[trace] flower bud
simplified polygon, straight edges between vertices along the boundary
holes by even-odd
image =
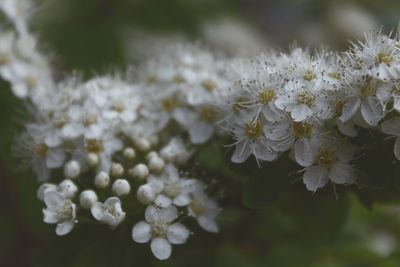
[[[129,147],[125,148],[123,151],[123,155],[126,159],[131,160],[133,160],[136,156],[135,150],[133,148]]]
[[[44,201],[44,194],[48,191],[57,191],[57,186],[53,184],[47,183],[43,183],[39,188],[37,191],[37,196],[39,200]]]
[[[79,198],[81,207],[85,209],[90,209],[93,204],[97,202],[98,198],[96,194],[93,190],[86,190],[81,192]]]
[[[80,166],[78,162],[74,160],[70,161],[64,166],[64,173],[65,177],[69,179],[73,179],[77,178],[80,174],[81,170]]]
[[[129,182],[125,179],[118,179],[113,183],[112,188],[112,190],[117,196],[121,196],[129,194],[131,189]]]
[[[92,167],[95,166],[97,166],[99,163],[99,158],[97,154],[93,153],[89,153],[87,156],[86,160],[88,165]]]
[[[146,156],[146,160],[148,161],[152,158],[154,157],[158,157],[158,153],[154,151],[149,152]]]
[[[124,173],[124,168],[121,164],[117,163],[112,163],[110,173],[111,171],[111,176],[115,177],[119,177],[123,175]]]
[[[165,167],[165,163],[163,159],[157,156],[158,157],[154,157],[150,158],[149,162],[148,163],[148,167],[150,171],[156,173],[160,173],[163,169]]]
[[[157,194],[155,188],[148,184],[144,184],[139,187],[137,191],[137,198],[141,203],[146,205],[149,204],[155,200]]]
[[[61,182],[58,187],[58,191],[67,198],[73,198],[76,194],[78,192],[78,188],[71,180],[67,179]]]
[[[143,152],[148,151],[151,147],[151,146],[150,142],[146,139],[142,138],[140,138],[135,141],[135,143],[136,147],[141,151]]]
[[[149,171],[148,167],[144,164],[141,163],[141,164],[136,165],[131,171],[131,175],[135,178],[144,179],[149,175]]]
[[[110,181],[110,179],[109,175],[105,172],[101,172],[97,174],[94,180],[94,183],[97,188],[105,188],[109,185]]]

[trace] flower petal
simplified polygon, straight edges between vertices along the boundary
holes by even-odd
[[[329,173],[329,177],[331,181],[337,184],[352,184],[355,182],[355,178],[356,178],[352,168],[349,164],[340,162],[337,162],[332,168]]]
[[[161,208],[165,208],[169,207],[172,203],[172,200],[168,197],[162,194],[159,194],[154,201],[154,202],[157,206]]]
[[[313,191],[314,192],[319,188],[321,188],[325,186],[325,185],[328,181],[328,177],[327,170],[318,166],[314,166],[309,168],[305,171],[303,178],[303,181],[309,191]]]
[[[200,226],[201,227],[205,230],[212,233],[217,233],[219,230],[219,228],[213,217],[207,216],[202,216],[198,217],[198,222]]]
[[[189,230],[183,225],[179,223],[175,223],[171,225],[170,225],[168,229],[167,236],[168,241],[172,244],[184,244],[189,236]]]
[[[140,243],[146,243],[150,240],[151,236],[151,226],[147,223],[145,221],[141,221],[134,226],[132,230],[132,237],[135,242]]]
[[[164,238],[156,237],[158,238],[153,239],[151,243],[151,250],[153,254],[157,259],[161,260],[165,260],[169,258],[171,254],[172,250],[172,247],[170,243]]]
[[[67,221],[57,224],[56,230],[56,234],[59,236],[62,236],[67,234],[73,229],[74,225],[74,221]]]

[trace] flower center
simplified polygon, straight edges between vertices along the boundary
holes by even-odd
[[[125,110],[125,106],[123,102],[121,101],[115,101],[112,106],[112,110],[117,111],[115,112],[121,113]]]
[[[95,139],[86,139],[86,148],[88,152],[97,153],[103,151],[103,145],[101,140]]]
[[[197,201],[193,200],[190,205],[190,209],[197,215],[200,215],[204,213],[205,211],[204,205],[199,201]]]
[[[303,78],[305,80],[310,81],[315,79],[316,77],[315,71],[314,73],[312,70],[308,70],[304,73]]]
[[[341,80],[341,75],[337,72],[330,72],[329,74],[328,72],[328,76],[337,80]]]
[[[319,152],[317,156],[317,161],[318,165],[324,168],[328,169],[332,168],[335,164],[337,160],[335,152],[336,151],[332,149],[322,148]]]
[[[89,126],[94,124],[98,121],[97,120],[96,116],[87,116],[83,118],[82,123],[85,127],[89,127]]]
[[[36,154],[41,158],[45,158],[47,154],[48,148],[48,146],[47,145],[42,143],[43,144],[39,144],[36,148]]]
[[[0,53],[0,65],[6,65],[10,63],[10,59],[8,55],[3,53]]]
[[[147,78],[147,84],[152,85],[152,84],[156,84],[158,81],[158,79],[156,75],[149,75]]]
[[[68,116],[60,116],[55,119],[54,124],[57,127],[55,128],[61,129],[67,124],[69,123],[70,119],[69,120]]]
[[[61,209],[56,212],[57,216],[60,220],[61,221],[66,221],[71,219],[73,211],[72,204],[70,201],[65,201]]]
[[[211,124],[215,122],[217,117],[217,112],[214,107],[209,106],[205,106],[207,107],[203,107],[200,111],[199,116],[201,120]]]
[[[377,89],[374,83],[370,80],[369,79],[362,87],[361,85],[360,92],[360,96],[364,99],[368,98],[370,96],[374,96],[376,93]]]
[[[293,122],[292,127],[293,132],[296,137],[299,138],[310,138],[312,133],[312,128],[313,128],[312,124],[311,124],[304,122]]]
[[[163,191],[166,196],[172,199],[176,198],[177,196],[181,194],[181,187],[176,184],[170,184],[166,186]]]
[[[253,123],[250,123],[246,124],[245,128],[246,134],[249,138],[254,140],[255,139],[259,138],[263,133],[263,127],[262,123],[258,120]]]
[[[161,101],[161,105],[164,111],[168,112],[169,113],[173,112],[178,106],[179,104],[179,99],[177,95],[176,95],[169,97],[165,98]]]
[[[238,98],[232,105],[232,110],[235,112],[239,112],[245,108],[245,101],[244,103],[245,99],[243,98]]]
[[[260,103],[266,105],[270,103],[271,101],[275,99],[276,95],[275,91],[271,89],[267,89],[259,93],[259,99]]]
[[[377,55],[375,60],[377,64],[387,64],[385,65],[390,66],[394,59],[393,56],[392,56],[382,52]]]
[[[215,90],[216,86],[216,84],[211,80],[204,80],[201,84],[201,85],[206,91],[211,92]]]
[[[167,235],[168,229],[168,224],[162,221],[157,221],[152,224],[152,228],[151,230],[152,236],[161,237],[165,237]]]
[[[173,77],[173,81],[177,84],[182,84],[186,82],[186,79],[181,75],[176,75]]]
[[[338,100],[340,101],[337,101],[335,105],[335,109],[337,116],[341,116],[343,111],[344,103],[345,102]]]
[[[298,94],[297,99],[298,104],[303,104],[309,106],[307,107],[311,107],[314,104],[315,100],[315,96],[308,91],[303,91]]]

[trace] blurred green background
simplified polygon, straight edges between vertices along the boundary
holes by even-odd
[[[300,184],[291,185],[285,182],[271,185],[268,179],[263,180],[266,187],[254,188],[247,183],[243,191],[261,190],[261,199],[252,199],[253,195],[246,194],[243,202],[241,177],[230,177],[233,172],[219,168],[224,153],[216,144],[209,144],[198,153],[198,165],[208,170],[209,175],[221,179],[219,183],[224,194],[221,203],[224,209],[220,217],[221,233],[216,235],[206,233],[193,225],[194,234],[185,245],[175,246],[171,259],[161,263],[153,259],[148,245],[135,244],[130,238],[131,224],[127,223],[115,231],[96,225],[79,225],[66,237],[56,237],[53,226],[42,223],[42,205],[36,198],[37,183],[31,173],[23,168],[12,152],[17,136],[28,117],[23,103],[11,94],[6,83],[1,82],[0,96],[0,266],[203,266],[340,267],[400,267],[400,202],[394,197],[371,206],[368,200],[353,193],[342,193],[337,201],[331,188],[313,195]],[[149,32],[155,35],[180,34],[193,41],[202,40],[218,46],[232,45],[236,36],[227,36],[227,30],[212,32],[204,25],[216,23],[222,18],[245,23],[244,31],[252,31],[270,46],[286,49],[294,40],[303,45],[318,46],[322,42],[336,49],[345,50],[349,40],[358,38],[370,27],[385,25],[386,32],[395,29],[399,20],[400,2],[395,0],[336,1],[300,0],[265,1],[256,0],[40,0],[35,11],[32,27],[37,34],[43,51],[50,54],[60,77],[77,69],[87,77],[106,72],[116,67],[123,69],[131,63],[130,58],[135,57],[135,51],[129,49],[129,43],[139,42],[136,31]],[[270,174],[279,176],[284,167],[280,165],[276,167],[267,166],[261,170],[250,164],[233,167],[238,173],[262,179]],[[257,202],[270,204],[260,209],[249,209]],[[229,43],[216,44],[222,40]]]

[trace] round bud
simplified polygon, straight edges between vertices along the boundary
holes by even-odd
[[[73,198],[76,194],[78,192],[78,188],[71,180],[67,179],[65,180],[63,180],[58,186],[58,191],[67,198]]]
[[[125,148],[123,151],[123,155],[126,159],[131,160],[135,159],[136,155],[135,150],[133,148],[129,147]]]
[[[116,177],[122,176],[124,173],[124,168],[121,164],[117,163],[112,163],[110,173],[111,171],[111,176]]]
[[[150,142],[146,139],[142,138],[140,138],[135,141],[135,143],[136,147],[141,151],[143,152],[148,151],[151,147],[151,146]]]
[[[57,191],[57,186],[53,184],[48,183],[44,183],[38,188],[37,192],[37,196],[39,200],[44,201],[44,194],[48,191]]]
[[[110,179],[109,175],[105,172],[99,172],[96,176],[94,180],[94,185],[98,188],[105,188],[109,185],[110,181]]]
[[[163,169],[165,167],[165,163],[163,159],[159,157],[151,157],[148,163],[148,167],[150,171],[156,173],[160,173]]]
[[[85,209],[89,209],[91,208],[93,204],[97,202],[98,198],[96,194],[93,190],[86,190],[81,192],[79,198],[81,207]]]
[[[146,165],[141,163],[141,164],[136,165],[130,172],[131,175],[135,178],[141,179],[145,179],[149,174],[149,170],[147,166]]]
[[[158,157],[158,153],[154,151],[149,152],[146,156],[146,160],[148,161],[152,158],[154,157]]]
[[[148,184],[144,184],[139,187],[137,191],[137,198],[141,203],[146,205],[149,204],[155,200],[157,194],[155,188]]]
[[[70,161],[64,166],[64,173],[65,177],[69,179],[73,179],[77,178],[80,174],[81,170],[80,166],[78,162],[74,160]]]
[[[112,188],[112,190],[117,196],[121,196],[129,194],[131,189],[129,182],[125,179],[118,179],[113,183]]]
[[[95,166],[97,166],[99,163],[99,156],[97,154],[93,153],[89,153],[87,156],[86,160],[88,165],[92,167]]]

